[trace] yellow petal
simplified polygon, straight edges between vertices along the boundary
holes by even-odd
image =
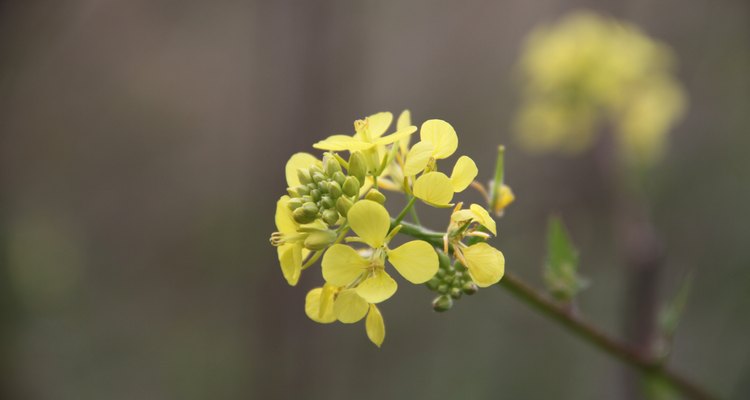
[[[474,213],[470,210],[465,209],[454,212],[451,216],[452,221],[461,222],[470,220],[474,220]]]
[[[364,150],[373,147],[373,144],[361,140],[347,135],[334,135],[312,145],[317,149],[333,151],[351,151]]]
[[[413,283],[418,284],[424,283],[433,277],[437,271],[439,266],[438,256],[434,249],[429,243],[419,240],[415,240],[406,243],[393,250],[388,251],[387,255],[390,262],[404,278]]]
[[[349,224],[353,231],[362,239],[373,248],[381,247],[388,232],[390,227],[390,217],[386,208],[374,201],[368,200],[360,200],[353,205],[348,212],[347,216]]]
[[[356,291],[359,296],[363,298],[369,303],[379,303],[388,299],[397,291],[397,284],[383,269],[376,269],[373,274],[357,286]]]
[[[285,234],[297,234],[298,226],[293,217],[293,212],[289,209],[287,205],[290,199],[289,196],[283,195],[277,202],[275,217],[275,223],[278,231]]]
[[[392,123],[393,117],[392,113],[388,112],[381,112],[367,117],[369,133],[372,140],[376,139],[380,137],[386,132],[388,128]]]
[[[416,197],[431,205],[438,207],[449,207],[454,194],[450,180],[445,174],[438,172],[430,172],[419,177],[415,182],[413,188],[413,192]]]
[[[393,143],[411,135],[418,129],[414,126],[410,126],[384,137],[381,137],[375,140],[375,144],[381,146]]]
[[[450,179],[454,192],[460,192],[466,189],[476,177],[478,173],[477,167],[474,161],[468,156],[461,156],[454,166]]]
[[[424,141],[420,141],[413,146],[409,151],[407,155],[404,167],[404,176],[414,176],[423,171],[428,164],[434,150],[434,145],[430,142]]]
[[[441,159],[446,158],[453,154],[456,150],[458,145],[458,139],[454,128],[448,123],[442,120],[433,119],[425,122],[421,125],[420,135],[422,140],[432,142],[435,147],[434,157],[437,159]]]
[[[315,166],[322,167],[322,162],[312,155],[308,153],[301,152],[293,154],[287,162],[285,168],[286,179],[288,187],[294,187],[300,185],[300,182],[297,173],[297,169],[308,168]]]
[[[471,211],[474,216],[474,220],[486,228],[495,235],[497,235],[496,227],[496,223],[487,210],[477,204],[473,204],[469,207]]]
[[[404,110],[399,116],[397,120],[397,131],[401,130],[407,127],[412,125],[411,120],[411,114],[409,110]],[[410,140],[410,136],[401,139],[399,143],[400,149],[403,155],[407,152]]]
[[[301,274],[302,256],[302,247],[300,243],[295,243],[293,244],[285,244],[278,247],[277,250],[279,260],[283,276],[291,286],[295,286],[297,283]]]
[[[493,212],[497,215],[502,215],[505,208],[515,200],[514,194],[509,186],[504,184],[500,186],[495,204],[493,206]]]
[[[356,280],[364,271],[368,264],[367,260],[363,259],[356,250],[348,246],[340,244],[335,244],[329,248],[324,255],[322,262],[322,273],[326,282],[335,286],[347,286]]]
[[[341,290],[337,296],[333,306],[335,316],[340,322],[347,323],[353,323],[362,319],[367,313],[369,308],[368,303],[355,292],[354,289]]]
[[[473,281],[480,287],[487,287],[496,283],[501,279],[504,273],[505,260],[502,252],[492,247],[486,243],[482,242],[471,246],[463,250],[463,253],[467,263],[466,267]]]
[[[366,320],[366,330],[368,338],[377,346],[380,347],[384,341],[385,335],[385,327],[383,317],[379,310],[374,304],[370,304]]]
[[[315,288],[308,292],[305,301],[305,314],[311,319],[316,322],[324,324],[334,322],[336,317],[333,311],[333,302],[329,302],[324,306],[322,302],[322,297],[324,296],[324,292],[323,288]]]

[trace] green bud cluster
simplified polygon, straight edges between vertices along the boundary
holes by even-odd
[[[301,185],[287,189],[291,198],[288,204],[293,213],[294,220],[300,224],[307,224],[320,219],[330,226],[336,225],[342,216],[346,215],[359,193],[362,180],[354,176],[348,175],[343,171],[340,163],[333,157],[327,154],[324,156],[322,168],[315,166],[297,171]]]
[[[478,291],[478,287],[471,279],[466,268],[462,264],[457,261],[452,264],[450,258],[444,253],[438,250],[439,262],[439,269],[435,276],[425,284],[429,289],[440,294],[432,301],[433,309],[438,312],[442,312],[447,311],[452,308],[454,300],[458,300],[463,294],[472,295]]]

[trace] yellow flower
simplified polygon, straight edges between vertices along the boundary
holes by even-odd
[[[432,246],[425,241],[417,240],[408,242],[394,249],[388,247],[390,224],[390,217],[387,211],[382,205],[370,200],[362,200],[355,203],[349,211],[347,216],[350,227],[359,236],[355,240],[370,245],[366,257],[347,245],[335,244],[325,254],[322,261],[322,273],[326,282],[334,286],[347,287],[339,296],[348,291],[356,294],[367,302],[377,304],[391,297],[397,291],[397,283],[385,270],[385,261],[388,260],[405,279],[416,284],[424,283],[434,276],[438,269],[438,257]],[[361,304],[357,305],[352,295],[345,295],[348,306],[340,311],[346,310],[346,316],[364,315]],[[341,321],[341,317],[334,307],[337,316]],[[353,310],[359,312],[353,314]]]
[[[490,216],[489,212],[479,205],[477,204],[471,204],[470,208],[454,212],[451,217],[452,221],[461,222],[469,221],[478,223],[488,229],[493,235],[497,235],[496,228],[496,221]]]
[[[414,176],[421,172],[432,162],[439,159],[444,159],[450,156],[456,151],[458,144],[458,140],[455,129],[451,125],[445,121],[437,119],[433,119],[424,122],[420,129],[420,137],[421,141],[413,146],[409,151],[406,157],[406,162],[404,168],[404,174],[407,176]]]
[[[370,116],[362,120],[358,120],[354,122],[355,134],[351,136],[347,135],[334,135],[327,138],[314,144],[313,147],[317,149],[333,151],[362,151],[394,143],[410,135],[415,132],[417,128],[413,126],[402,127],[396,132],[387,136],[383,136],[392,122],[393,116],[390,112],[382,112]]]
[[[465,248],[454,248],[456,255],[462,262],[467,269],[472,280],[480,287],[488,287],[500,281],[504,274],[505,261],[503,253],[483,241]]]
[[[498,192],[495,202],[492,206],[492,209],[495,215],[499,216],[503,215],[505,208],[509,205],[514,202],[515,196],[512,190],[509,186],[503,184],[499,185]]]
[[[452,206],[451,202],[454,194],[465,190],[471,183],[478,174],[478,170],[473,160],[467,156],[461,156],[456,163],[450,177],[440,172],[435,171],[426,173],[417,178],[413,186],[413,192],[415,196],[430,205],[443,208]]]
[[[315,288],[308,292],[305,301],[305,311],[307,316],[314,321],[323,324],[334,322],[336,319],[333,309],[335,295],[339,292],[340,288],[326,284],[323,287]]]
[[[277,202],[275,217],[275,221],[278,232],[287,239],[277,247],[278,258],[281,265],[282,272],[289,285],[294,286],[297,284],[301,273],[302,260],[307,256],[308,250],[304,249],[303,242],[299,237],[299,225],[295,222],[292,212],[287,204],[290,198],[287,196],[282,196]]]
[[[322,287],[315,288],[308,292],[305,301],[305,312],[308,317],[318,323],[327,324],[338,320],[344,323],[353,323],[357,322],[366,316],[366,332],[368,337],[376,346],[381,347],[385,337],[385,327],[382,314],[375,304],[368,303],[354,291],[350,289],[344,289],[326,284]]]

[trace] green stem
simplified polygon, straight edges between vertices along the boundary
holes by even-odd
[[[412,218],[414,223],[418,225],[422,225],[420,221],[415,207],[411,207],[410,210],[410,214]]]
[[[324,250],[317,251],[308,259],[305,262],[301,267],[303,271],[308,268],[316,262],[323,254]],[[340,228],[340,232],[333,244],[338,244],[344,239],[350,228],[346,224]]]
[[[636,369],[645,375],[660,378],[689,399],[706,400],[717,398],[701,387],[662,364],[659,359],[649,357],[635,350],[626,344],[610,336],[602,330],[570,312],[565,307],[551,300],[511,273],[507,271],[498,286],[507,290],[519,300],[560,324],[579,337],[612,356]],[[443,233],[428,230],[416,225],[399,221],[402,226],[400,233],[419,239],[424,240],[441,249],[443,245],[442,239]]]
[[[409,211],[413,206],[415,204],[416,198],[415,196],[412,196],[407,204],[404,208],[398,215],[395,219],[393,225],[394,226],[398,225],[404,218]]]

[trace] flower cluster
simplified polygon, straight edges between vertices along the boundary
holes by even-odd
[[[392,113],[382,112],[354,122],[354,135],[334,135],[314,144],[314,148],[325,151],[321,159],[309,153],[295,153],[286,164],[287,194],[277,201],[276,218],[277,232],[272,233],[271,242],[276,247],[283,275],[290,285],[297,285],[302,272],[322,258],[321,267],[324,284],[311,290],[306,296],[305,311],[309,318],[320,323],[340,322],[350,324],[365,319],[367,337],[379,347],[385,338],[385,323],[378,305],[393,296],[399,287],[392,275],[394,269],[406,282],[425,285],[440,295],[433,303],[434,310],[445,311],[462,293],[473,294],[480,288],[495,284],[502,278],[505,264],[503,254],[485,241],[496,232],[495,221],[482,206],[475,204],[464,210],[460,202],[454,208],[445,233],[436,233],[402,221],[409,212],[418,224],[415,206],[416,199],[432,207],[445,208],[454,207],[453,195],[473,186],[486,195],[490,207],[498,214],[514,199],[510,187],[496,181],[489,190],[475,180],[479,170],[469,156],[459,156],[449,176],[438,169],[438,161],[452,156],[458,148],[458,137],[453,127],[447,122],[436,119],[425,121],[419,129],[419,141],[410,146],[410,138],[418,129],[411,124],[410,112],[406,111],[399,116],[394,133],[386,135],[393,120]],[[386,197],[380,189],[403,193],[408,199],[406,207],[393,218],[385,206]],[[413,240],[398,245],[391,243],[407,224]],[[495,191],[493,205],[487,192]]]
[[[536,29],[529,37],[520,61],[523,101],[517,121],[517,129],[523,145],[532,150],[576,153],[591,146],[597,129],[602,126],[611,127],[617,141],[620,158],[630,165],[647,165],[658,159],[662,154],[667,132],[683,114],[686,100],[683,89],[673,76],[673,58],[667,46],[650,38],[633,25],[587,12],[577,12],[566,17],[557,24]]]

